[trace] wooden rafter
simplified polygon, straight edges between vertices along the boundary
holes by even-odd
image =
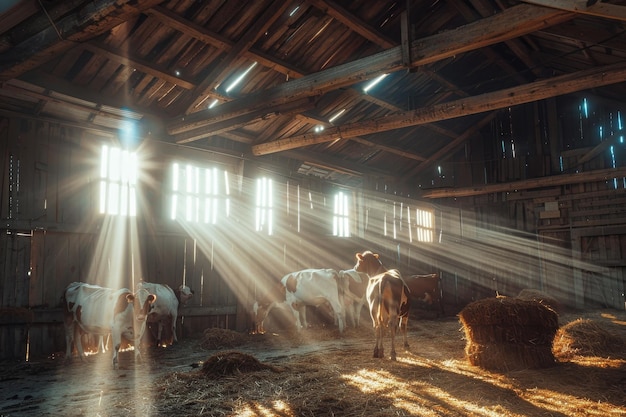
[[[412,126],[474,114],[530,102],[592,88],[626,81],[626,63],[619,63],[555,77],[516,87],[431,106],[382,118],[327,129],[323,132],[294,136],[252,146],[253,155],[261,155],[353,137]]]
[[[606,3],[602,1],[592,2],[594,3],[588,6],[586,4],[593,3],[586,0],[521,0],[527,3],[541,6],[550,7],[556,9],[608,19],[626,21],[626,6],[617,5]]]
[[[497,184],[476,186],[451,189],[444,189],[425,191],[419,195],[422,198],[439,198],[462,197],[473,196],[501,192],[514,192],[527,189],[558,186],[570,184],[610,180],[614,178],[619,178],[626,177],[626,166],[620,168],[599,170],[569,174],[563,174]]]
[[[105,0],[97,2],[89,2],[75,12],[67,15],[57,21],[54,26],[49,25],[37,33],[14,46],[9,58],[0,60],[0,80],[7,80],[13,78],[17,78],[22,74],[37,67],[74,47],[76,42],[83,42],[93,38],[116,26],[122,21],[127,20],[162,2],[162,0]]]
[[[317,95],[371,78],[383,73],[403,69],[401,47],[398,46],[374,55],[299,78],[267,90],[260,91],[222,105],[210,111],[202,110],[190,115],[183,120],[176,118],[168,123],[169,134],[175,134],[228,119],[263,108],[271,108],[285,102],[306,96]],[[456,30],[441,33],[414,41],[411,46],[412,66],[418,66],[438,61],[465,52],[477,49],[539,30],[570,19],[574,14],[546,8],[522,4],[508,9],[496,15],[466,25]]]

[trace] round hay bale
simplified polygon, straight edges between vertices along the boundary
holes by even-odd
[[[240,374],[260,371],[265,370],[270,370],[274,372],[278,372],[277,368],[270,365],[264,364],[259,361],[253,356],[237,351],[228,351],[224,352],[219,352],[211,356],[204,362],[200,371],[205,377],[219,377],[236,374]]]
[[[561,305],[559,301],[552,297],[538,290],[532,289],[523,289],[517,296],[518,299],[522,300],[539,302],[539,303],[543,304],[557,312],[557,313],[561,311]]]
[[[203,339],[201,343],[202,348],[209,350],[212,350],[237,347],[247,343],[247,336],[238,332],[227,329],[215,328],[206,328],[203,333]]]
[[[467,358],[472,365],[495,371],[506,371],[524,369],[544,368],[555,365],[556,361],[552,351],[552,345],[558,326],[558,317],[555,311],[540,303],[512,298],[502,297],[480,300],[472,303],[467,306],[458,314],[463,327],[467,341],[465,350]]]
[[[554,340],[553,351],[556,357],[560,359],[570,359],[575,356],[614,357],[624,357],[626,349],[626,340],[609,332],[592,320],[579,318],[561,327],[557,332]]]

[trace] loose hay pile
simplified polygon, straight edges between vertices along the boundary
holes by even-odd
[[[215,328],[208,328],[204,330],[203,337],[201,344],[202,348],[209,350],[212,350],[237,347],[247,343],[247,336],[238,332],[227,329]]]
[[[247,354],[235,351],[227,351],[217,353],[208,358],[204,363],[200,371],[204,375],[208,377],[219,377],[236,374],[240,374],[260,371],[265,370],[270,370],[274,372],[278,372],[277,368],[262,363],[252,356]]]
[[[464,329],[467,341],[465,351],[467,357],[472,365],[495,371],[504,371],[550,367],[556,363],[552,350],[553,339],[558,329],[558,316],[555,311],[538,302],[504,297],[479,300],[468,305],[458,314]]]
[[[626,346],[626,341],[620,337],[611,333],[600,326],[592,320],[579,318],[561,327],[556,334],[553,346],[553,351],[556,357],[560,359],[570,359],[575,356],[616,357],[625,356]]]

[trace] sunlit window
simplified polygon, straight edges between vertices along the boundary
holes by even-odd
[[[273,181],[270,179],[264,177],[257,179],[256,200],[255,223],[255,230],[258,232],[265,232],[269,235],[273,235]]]
[[[220,218],[224,218],[230,216],[230,206],[228,172],[214,168],[202,168],[188,164],[173,163],[172,169],[171,220],[183,220],[196,223],[217,224]]]
[[[335,196],[334,201],[333,228],[333,235],[340,237],[350,237],[350,232],[349,199],[348,195],[342,192],[338,192]]]
[[[416,209],[414,222],[415,222],[416,237],[417,241],[422,242],[433,242],[434,238],[434,227],[433,214],[431,211],[419,209]]]
[[[128,216],[136,216],[136,190],[138,171],[137,154],[120,148],[111,148],[105,145],[102,147],[100,173],[100,204],[99,208],[101,214]]]

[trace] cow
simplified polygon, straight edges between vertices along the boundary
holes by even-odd
[[[342,272],[344,276],[352,278],[353,279],[344,279],[341,281],[343,286],[343,296],[346,321],[349,321],[352,327],[357,328],[360,326],[360,322],[361,312],[366,300],[366,289],[369,281],[369,277],[367,274],[350,269],[351,270],[339,271],[341,276]]]
[[[438,273],[434,273],[432,274],[413,275],[403,278],[410,291],[410,295],[412,299],[427,303],[429,305],[437,305],[441,315],[444,315],[444,308],[440,285],[440,277]]]
[[[291,311],[294,317],[297,331],[309,326],[306,319],[306,306],[309,305],[318,307],[324,304],[329,304],[340,332],[343,333],[345,325],[344,293],[349,287],[349,280],[356,280],[361,281],[361,275],[352,270],[338,271],[331,269],[306,269],[286,274],[280,281],[267,295],[256,300],[253,307],[255,326],[256,331],[260,333],[264,332],[263,323],[272,308],[281,304],[287,306]]]
[[[156,346],[160,346],[162,342],[162,335],[164,324],[169,321],[173,339],[173,343],[177,342],[176,325],[179,305],[187,303],[193,296],[193,292],[189,287],[182,285],[175,291],[167,285],[145,282],[140,282],[136,287],[137,291],[143,289],[156,296],[156,300],[152,304],[147,317],[147,323],[157,323],[157,329]]]
[[[264,322],[272,309],[277,306],[282,306],[285,302],[286,289],[281,282],[273,283],[268,290],[262,294],[256,294],[252,309],[252,320],[254,324],[254,332],[261,334],[265,333]]]
[[[114,349],[113,356],[113,368],[118,370],[118,355],[121,343],[123,337],[130,341],[133,341],[136,361],[141,360],[139,344],[146,325],[146,318],[152,303],[156,300],[156,296],[143,289],[138,291],[134,294],[129,290],[125,288],[117,290],[79,282],[73,282],[65,288],[62,298],[64,313],[64,323],[66,338],[66,359],[71,361],[73,344],[75,344],[80,358],[84,361],[85,357],[81,340],[81,332],[94,334],[105,337],[110,333]]]
[[[370,277],[366,292],[366,296],[375,333],[375,345],[373,357],[378,358],[384,358],[384,350],[382,340],[385,327],[389,327],[391,336],[391,360],[396,360],[395,341],[396,328],[400,327],[404,338],[404,346],[408,349],[407,334],[407,324],[410,305],[409,290],[400,273],[397,269],[387,270],[379,259],[379,255],[369,251],[356,254],[357,262],[354,269],[369,275]]]

